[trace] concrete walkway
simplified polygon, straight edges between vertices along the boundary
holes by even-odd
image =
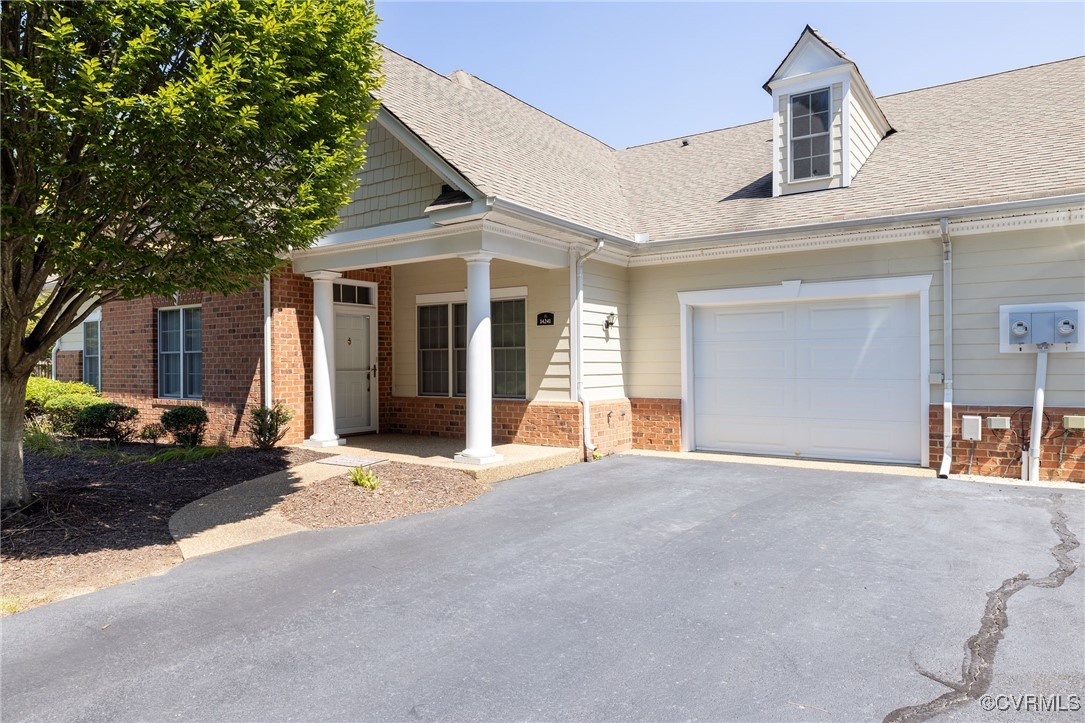
[[[176,512],[169,520],[169,530],[185,559],[191,558],[278,537],[307,529],[288,520],[273,507],[289,494],[308,485],[346,473],[349,468],[316,461],[254,479],[214,493],[189,504]],[[462,447],[462,440],[401,435],[367,435],[348,438],[346,446],[326,450],[347,455],[460,470],[483,482],[493,483],[577,463],[579,450],[516,444],[497,445],[494,449],[505,458],[501,463],[483,466],[459,464],[451,456]]]

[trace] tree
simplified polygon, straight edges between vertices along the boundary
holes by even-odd
[[[0,152],[2,195],[0,402],[0,503],[5,509],[28,502],[22,452],[24,387],[35,363],[48,354],[53,344],[97,307],[112,300],[197,289],[212,293],[236,293],[276,266],[290,249],[305,247],[336,224],[336,210],[349,199],[354,175],[364,160],[363,130],[375,114],[380,75],[373,0],[121,0],[74,3],[14,0],[4,2],[0,22]]]

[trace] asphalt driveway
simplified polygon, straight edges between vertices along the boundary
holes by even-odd
[[[375,526],[302,533],[186,562],[168,573],[26,612],[3,621],[1,712],[4,720],[689,720],[918,720],[942,710],[940,720],[1022,720],[1003,696],[1042,696],[1068,710],[1085,689],[1085,570],[1075,536],[1085,537],[1085,493],[898,476],[621,456],[509,481],[467,506]],[[991,694],[997,710],[987,714],[974,697]],[[1081,712],[1066,711],[1053,717],[1076,721]]]

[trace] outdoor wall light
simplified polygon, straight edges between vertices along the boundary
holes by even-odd
[[[603,323],[603,329],[608,330],[616,325],[617,321],[617,314],[613,312],[608,314]]]

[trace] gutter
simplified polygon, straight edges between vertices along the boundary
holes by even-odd
[[[596,448],[592,441],[591,432],[590,403],[586,397],[584,387],[581,349],[583,345],[583,265],[586,260],[602,251],[605,243],[604,239],[596,239],[596,247],[580,255],[575,247],[570,249],[571,291],[571,311],[570,356],[570,383],[582,408],[582,418],[581,423],[583,444],[587,452],[594,452]]]
[[[272,357],[272,320],[270,274],[266,274],[263,280],[263,313],[264,317],[263,330],[263,368],[262,372],[263,392],[263,406],[269,408],[273,406]]]
[[[939,220],[943,251],[943,384],[944,391],[943,408],[943,454],[937,477],[944,479],[948,478],[952,464],[953,394],[953,285],[952,262],[952,243],[948,229],[949,223],[947,216]]]

